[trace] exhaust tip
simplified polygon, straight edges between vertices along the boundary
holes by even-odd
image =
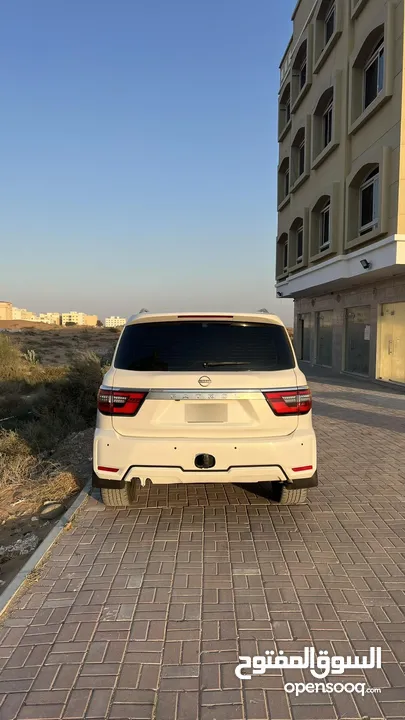
[[[199,469],[209,469],[214,467],[216,462],[215,457],[209,454],[198,454],[195,459],[195,466]]]

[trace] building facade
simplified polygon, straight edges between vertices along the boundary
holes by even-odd
[[[276,257],[276,286],[279,297],[294,298],[294,336],[297,353],[301,360],[342,371],[405,384],[405,121],[402,110],[404,96],[404,0],[299,0],[293,14],[293,33],[280,67],[279,116],[278,225]]]
[[[12,308],[12,319],[15,320],[29,321],[33,322],[34,321],[39,322],[39,317],[33,312],[23,308],[18,308],[14,306]]]
[[[59,325],[61,322],[61,317],[59,313],[55,313],[49,312],[47,313],[40,313],[39,316],[39,321],[48,324],[54,324]]]
[[[61,318],[61,324],[65,325],[68,323],[73,323],[80,326],[96,326],[98,319],[96,315],[88,315],[85,313],[73,311],[67,313],[62,313]]]
[[[105,319],[105,327],[122,327],[126,324],[126,320],[127,319],[116,316],[111,316]]]
[[[0,320],[11,320],[13,319],[12,312],[12,303],[7,301],[0,301]]]

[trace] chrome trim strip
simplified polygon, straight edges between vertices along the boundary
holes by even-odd
[[[233,399],[249,399],[262,397],[262,392],[259,390],[249,390],[245,391],[229,390],[223,391],[219,390],[211,391],[197,391],[193,390],[189,391],[179,391],[175,390],[171,391],[167,390],[162,391],[154,390],[148,393],[148,399],[159,400],[166,400],[170,399],[178,401],[183,400],[224,400],[232,398]]]
[[[308,390],[307,386],[276,388],[228,389],[217,389],[213,390],[207,389],[193,389],[187,390],[174,388],[170,389],[131,388],[100,386],[104,390],[110,390],[114,389],[118,392],[142,392],[147,393],[148,399],[161,400],[166,400],[170,399],[178,401],[183,400],[213,400],[240,399],[251,399],[255,397],[259,398],[265,392],[291,392],[299,390]]]

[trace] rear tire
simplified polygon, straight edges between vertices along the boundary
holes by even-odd
[[[307,501],[308,488],[291,489],[279,482],[269,482],[267,483],[261,483],[261,485],[266,487],[266,494],[268,494],[269,499],[278,504],[283,505],[298,505],[305,504]]]
[[[298,505],[305,504],[307,501],[308,488],[293,489],[289,489],[284,485],[281,492],[279,501],[278,501],[280,505]]]
[[[128,507],[134,504],[134,481],[125,483],[123,488],[101,488],[101,494],[104,505],[111,507]]]

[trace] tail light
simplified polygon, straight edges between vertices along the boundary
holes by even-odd
[[[312,397],[311,392],[308,388],[304,389],[283,391],[276,391],[264,392],[267,401],[275,414],[279,416],[292,415],[300,415],[307,414],[312,408]]]
[[[147,393],[143,392],[122,391],[100,388],[98,395],[98,400],[97,405],[99,412],[105,415],[124,416],[135,416],[146,398]]]

